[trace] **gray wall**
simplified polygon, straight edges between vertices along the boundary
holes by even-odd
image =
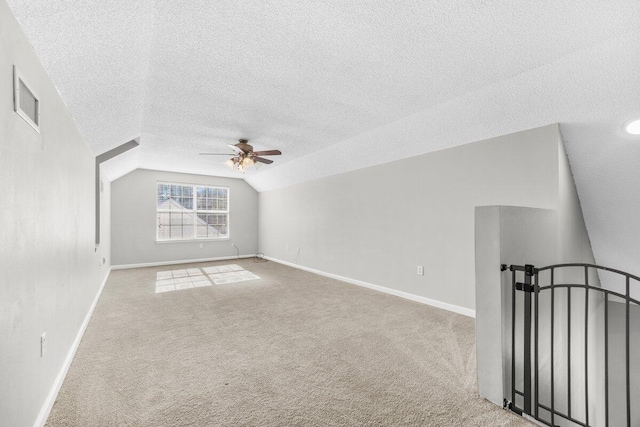
[[[559,199],[558,208],[558,230],[557,234],[558,256],[555,263],[595,263],[570,165],[561,136],[558,134]],[[603,298],[600,293],[590,292],[589,299],[589,352],[591,356],[589,360],[590,421],[599,424],[604,422],[604,401],[598,368],[603,362],[601,351],[603,347],[602,335],[596,325],[597,318],[603,310]],[[585,386],[584,379],[584,310],[584,293],[572,292],[572,312],[571,345],[572,357],[571,369],[572,377],[572,390],[583,390]],[[569,368],[564,362],[566,358],[568,329],[563,322],[557,322],[555,330],[555,362],[554,367],[556,386],[556,407],[566,412],[567,402],[565,390]],[[584,283],[584,270],[577,268],[556,270],[555,283]],[[541,372],[541,389],[550,379],[550,349],[541,348],[540,366]],[[572,393],[571,399],[572,411],[582,417],[585,410],[584,396],[579,393]],[[556,292],[556,318],[566,317],[567,295],[562,292]],[[600,285],[598,274],[595,270],[590,270],[589,284],[596,286]],[[541,402],[550,404],[550,387],[548,392],[541,392]],[[546,295],[541,301],[541,309],[546,302],[550,307],[550,301]],[[548,280],[548,274],[544,275],[540,280]],[[549,340],[541,339],[543,344]],[[562,425],[562,420],[556,424]]]
[[[557,147],[558,197],[556,208],[549,211],[508,207],[481,207],[476,209],[476,263],[477,309],[476,316],[478,355],[478,382],[480,394],[499,405],[503,397],[510,398],[511,374],[511,272],[497,273],[496,264],[533,264],[539,267],[561,263],[593,263],[594,260],[571,170],[560,133],[556,132],[552,137]],[[567,413],[567,372],[572,369],[572,390],[584,390],[584,292],[572,292],[572,322],[571,335],[572,361],[570,369],[566,364],[568,333],[567,325],[561,320],[566,319],[567,296],[565,288],[555,292],[555,375],[556,407]],[[602,334],[598,327],[603,307],[601,295],[591,291],[589,302],[589,378],[591,418],[603,422],[602,374],[599,369],[602,364]],[[540,296],[539,326],[540,330],[539,348],[540,386],[539,394],[541,403],[550,405],[550,292],[542,292]],[[555,270],[555,283],[584,283],[584,268]],[[572,409],[580,418],[585,410],[584,393],[571,393]],[[516,334],[516,365],[521,373],[523,343],[521,334]],[[599,278],[595,271],[590,271],[589,284],[599,286]],[[549,271],[539,273],[542,285],[549,283]],[[522,311],[517,316],[516,330],[522,330]],[[520,390],[524,380],[521,374],[516,376],[515,383]],[[517,293],[518,311],[522,309],[522,293]],[[516,397],[517,405],[523,407],[522,398]],[[497,333],[497,326],[502,324],[502,334]],[[517,280],[523,280],[520,272]],[[552,212],[552,216],[543,212]]]
[[[557,258],[556,246],[558,219],[558,211],[506,206],[485,206],[476,208],[475,220],[476,228],[476,332],[478,383],[478,391],[481,396],[500,406],[505,398],[510,398],[511,380],[511,272],[501,272],[499,268],[500,264],[517,265],[529,264],[544,266],[554,263]],[[518,378],[519,389],[523,378]],[[517,343],[521,351],[522,340]],[[519,351],[519,360],[523,359]],[[518,328],[522,327],[519,321]]]
[[[508,205],[558,209],[558,126],[551,125],[540,128],[479,142],[276,190],[260,193],[260,250],[268,256],[350,278],[368,282],[470,309],[475,309],[474,210],[477,205]],[[424,276],[418,276],[415,269],[419,264],[425,267]]]
[[[594,258],[573,176],[560,132],[555,135],[558,153],[558,197],[558,257],[557,262],[562,263],[577,262],[594,263]]]
[[[110,249],[108,237],[96,250],[94,243],[94,158],[56,89],[48,77],[4,0],[0,0],[0,180],[4,189],[0,218],[0,424],[14,427],[33,426],[108,270]],[[15,63],[41,100],[41,133],[37,133],[13,111],[13,85],[12,68]],[[40,337],[45,331],[47,335],[47,354],[40,358]],[[104,221],[102,236],[110,236],[109,223]],[[109,187],[103,195],[107,201]],[[103,256],[107,263],[100,266]]]
[[[112,222],[112,249],[113,265],[130,265],[236,256],[236,250],[230,245],[237,244],[241,255],[256,254],[258,247],[258,193],[242,179],[226,178],[138,169],[112,182],[111,218]],[[230,188],[230,239],[212,241],[156,242],[156,203],[157,185],[159,181],[180,183],[217,185]]]

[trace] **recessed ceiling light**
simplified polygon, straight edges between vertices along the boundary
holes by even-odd
[[[627,133],[634,135],[640,135],[640,119],[636,119],[631,121],[626,124],[625,129]]]

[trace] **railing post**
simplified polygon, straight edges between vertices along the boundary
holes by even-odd
[[[532,310],[531,287],[531,282],[534,271],[534,266],[527,264],[525,267],[524,288],[525,292],[524,297],[524,366],[524,412],[532,416],[531,402],[532,396],[531,390],[532,386],[531,381],[532,370],[531,363],[531,337],[532,327],[531,320]]]

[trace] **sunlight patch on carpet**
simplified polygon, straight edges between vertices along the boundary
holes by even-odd
[[[198,268],[193,268],[189,269],[185,269],[157,272],[156,279],[155,293],[161,293],[207,286],[211,286],[212,284],[204,274],[202,270]]]
[[[228,265],[205,267],[201,269],[197,268],[162,271],[156,273],[155,294],[160,293],[169,292],[200,287],[211,286],[212,282],[217,285],[260,279],[260,277],[247,270],[235,264]]]
[[[235,264],[229,265],[211,267],[207,267],[203,269],[209,276],[210,279],[217,285],[240,282],[244,281],[260,279],[260,277],[241,267]]]

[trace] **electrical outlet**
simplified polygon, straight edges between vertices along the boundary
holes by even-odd
[[[289,249],[289,245],[286,245],[286,250],[288,253]]]
[[[424,267],[422,266],[417,266],[417,274],[422,276],[423,274],[424,276]]]
[[[46,332],[41,335],[41,357],[45,357],[44,356],[46,352]]]

